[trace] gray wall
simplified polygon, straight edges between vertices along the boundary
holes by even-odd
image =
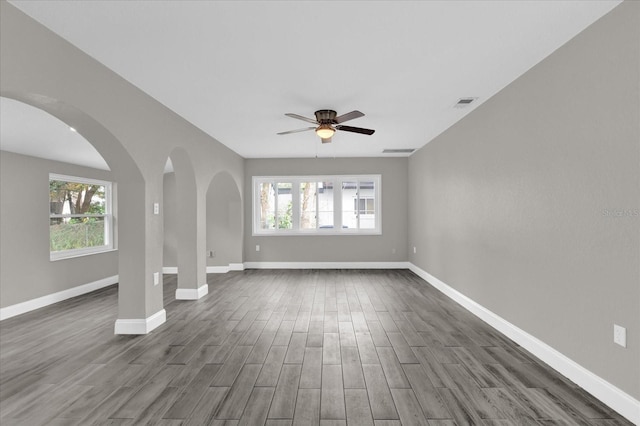
[[[245,215],[244,261],[336,262],[371,261],[407,261],[407,158],[343,158],[341,159],[249,159],[245,161]],[[382,235],[356,236],[252,236],[252,176],[260,176],[315,175],[331,174],[382,174],[382,180]],[[261,246],[261,252],[254,251],[257,244]],[[392,253],[392,248],[396,248],[396,254]]]
[[[206,252],[215,251],[215,257],[207,257],[207,266],[227,266],[231,263],[242,263],[242,210],[241,195],[237,185],[229,173],[218,173],[212,180],[206,193]],[[178,267],[178,233],[177,226],[179,217],[177,205],[176,174],[172,172],[164,175],[163,194],[164,208],[164,233],[163,266],[168,267]]]
[[[412,156],[409,161],[409,247],[417,246],[417,254],[408,255],[411,262],[636,398],[640,398],[640,254],[639,227],[640,191],[639,78],[640,3],[626,1]],[[628,349],[613,344],[613,323],[627,327]],[[632,216],[614,217],[604,215],[606,210],[630,209]]]
[[[163,259],[163,215],[153,215],[153,203],[162,203],[164,167],[168,156],[175,154],[174,167],[192,175],[196,183],[195,194],[183,194],[188,198],[200,201],[191,209],[193,219],[186,223],[193,224],[187,250],[181,251],[189,261],[191,268],[183,268],[190,278],[189,288],[194,289],[204,284],[206,263],[205,198],[209,183],[215,175],[223,171],[228,172],[241,188],[243,184],[243,158],[203,132],[98,62],[4,1],[0,1],[0,56],[0,94],[39,107],[71,125],[92,144],[105,159],[115,179],[126,184],[119,187],[118,200],[122,213],[119,222],[119,319],[146,319],[163,308],[162,286],[153,286],[153,273],[161,270]]]
[[[110,172],[26,156],[0,150],[0,192],[2,200],[0,206],[0,307],[5,307],[102,279],[118,274],[118,255],[117,251],[55,261],[49,261],[49,172],[81,177],[109,180],[113,178]]]

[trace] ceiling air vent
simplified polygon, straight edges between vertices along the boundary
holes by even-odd
[[[411,153],[415,151],[415,149],[409,148],[405,149],[385,149],[384,148],[383,153],[389,154],[406,153]]]
[[[456,108],[465,108],[477,99],[476,97],[468,97],[466,98],[460,98],[454,106]]]

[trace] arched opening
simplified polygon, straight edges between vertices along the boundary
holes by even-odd
[[[178,204],[177,200],[176,177],[175,171],[170,157],[168,157],[165,166],[163,174],[163,206],[162,210],[163,214],[163,273],[177,274],[177,234],[178,215],[177,208]]]
[[[209,185],[206,196],[207,204],[207,222],[206,226],[207,232],[207,272],[225,272],[231,269],[238,269],[242,261],[242,208],[240,191],[235,181],[228,172],[220,172],[214,176]]]
[[[164,226],[163,261],[167,272],[177,272],[178,287],[176,291],[176,299],[185,300],[193,300],[201,298],[208,293],[208,286],[206,282],[205,245],[205,237],[198,233],[199,223],[202,213],[198,212],[204,208],[202,201],[198,201],[197,190],[197,185],[193,166],[188,154],[183,148],[176,148],[170,153],[165,170],[163,182]]]
[[[165,319],[161,293],[159,304],[149,293],[144,260],[136,263],[130,259],[146,259],[145,234],[139,231],[145,229],[146,209],[144,197],[145,189],[145,180],[134,160],[116,137],[100,123],[87,114],[70,105],[47,96],[12,92],[3,90],[0,96],[21,102],[44,111],[71,127],[88,141],[105,161],[112,173],[116,203],[119,207],[115,212],[115,242],[118,253],[118,317],[115,328],[116,334],[143,334],[163,323]],[[142,322],[132,325],[131,319]],[[145,321],[152,317],[154,321]]]
[[[43,110],[17,100],[0,96],[0,161],[0,192],[2,201],[0,219],[0,295],[0,318],[5,319],[35,309],[28,306],[35,299],[61,293],[57,300],[65,299],[80,286],[99,281],[98,286],[108,286],[117,283],[118,267],[118,255],[113,251],[112,174],[106,162],[88,141],[62,121]]]

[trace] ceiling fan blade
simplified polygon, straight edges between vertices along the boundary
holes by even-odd
[[[277,133],[277,135],[284,135],[288,134],[301,132],[311,130],[316,128],[314,127],[306,127],[308,128],[304,128],[293,130]]]
[[[344,114],[335,118],[334,120],[336,124],[342,123],[346,121],[361,117],[365,115],[362,112],[355,110],[354,111]]]
[[[332,142],[332,138],[330,137],[328,138],[321,138],[321,140],[323,144],[326,143],[330,143]]]
[[[314,124],[319,124],[316,120],[305,117],[297,114],[291,113],[285,113],[286,116],[304,121]]]
[[[362,134],[371,135],[375,132],[375,130],[356,127],[347,126],[341,125],[339,125],[334,127],[338,130],[345,131]]]

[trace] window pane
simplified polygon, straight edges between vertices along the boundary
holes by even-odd
[[[360,229],[375,229],[375,185],[373,181],[361,181],[359,184],[360,210],[359,214],[360,216]]]
[[[357,182],[353,181],[344,181],[342,184],[342,224],[343,228],[356,229],[358,228],[358,211]]]
[[[105,239],[105,217],[85,217],[83,218],[50,218],[50,251],[57,251],[86,248],[103,246],[106,244]]]
[[[376,198],[377,185],[380,181],[378,175],[364,176],[328,176],[300,176],[286,177],[266,176],[260,177],[254,176],[252,180],[255,185],[254,234],[264,234],[279,233],[286,235],[321,233],[327,235],[346,233],[358,233],[361,229],[364,234],[369,234],[379,226],[379,202]],[[336,220],[342,229],[337,229]]]
[[[50,180],[50,214],[106,214],[106,208],[105,188],[103,185],[72,182],[68,181]]]
[[[277,210],[277,221],[279,229],[293,229],[292,216],[292,183],[278,183],[277,186],[278,195]]]
[[[259,183],[260,195],[260,229],[275,229],[275,189],[272,183],[266,182]]]
[[[318,185],[316,182],[302,182],[300,185],[300,229],[315,229],[317,224],[316,215],[317,193],[316,189]]]
[[[333,182],[318,182],[317,186],[318,208],[318,216],[317,214],[318,227],[324,229],[333,228],[334,224],[334,187]]]
[[[374,214],[375,212],[375,203],[373,198],[370,198],[365,201],[367,201],[366,206],[366,214]]]

